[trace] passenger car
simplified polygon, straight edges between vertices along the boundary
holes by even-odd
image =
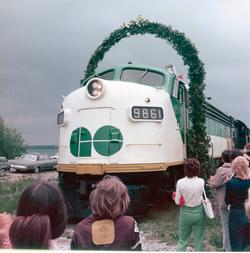
[[[10,169],[10,165],[7,160],[6,157],[1,156],[0,159],[0,173],[2,173]]]
[[[17,172],[21,171],[24,172],[31,171],[37,173],[40,171],[50,170],[54,170],[57,164],[57,160],[55,159],[51,159],[47,154],[37,153],[32,153],[28,154],[25,154],[21,156],[21,157],[17,159],[9,160],[11,170],[13,170]]]

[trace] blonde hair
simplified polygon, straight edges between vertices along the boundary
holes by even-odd
[[[127,190],[126,186],[122,183],[120,179],[114,176],[105,176],[102,181],[100,181],[90,195],[90,199],[91,207],[93,213],[98,215],[102,218],[106,218],[115,219],[116,217],[125,213],[129,205],[130,201]]]
[[[232,171],[234,172],[236,176],[238,176],[243,179],[247,179],[249,178],[249,174],[248,161],[243,156],[239,156],[235,158],[232,163],[231,168],[232,166]]]

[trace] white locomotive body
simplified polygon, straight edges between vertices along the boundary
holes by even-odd
[[[176,180],[183,174],[183,165],[187,156],[187,148],[189,140],[188,132],[191,122],[189,122],[188,87],[181,78],[177,76],[173,68],[163,69],[127,64],[101,72],[100,74],[83,81],[83,86],[65,97],[58,115],[58,125],[60,129],[58,170],[59,174],[59,182],[68,206],[69,216],[74,217],[86,216],[85,211],[89,204],[89,195],[96,182],[107,174],[115,175],[121,178],[128,187],[132,201],[131,207],[146,206],[149,199],[156,198],[157,192],[170,191],[175,187]],[[233,147],[235,142],[240,147],[246,142],[245,133],[248,129],[243,122],[234,119],[206,102],[206,120],[207,132],[211,139],[210,155],[215,158],[219,156],[224,149]],[[132,204],[142,199],[142,203]]]
[[[134,172],[143,170],[147,171],[164,170],[171,165],[183,163],[184,158],[183,143],[169,94],[166,90],[127,82],[117,81],[110,81],[94,78],[89,81],[90,84],[97,82],[101,84],[103,88],[103,94],[97,98],[91,97],[88,93],[87,85],[76,90],[67,96],[63,103],[64,120],[60,126],[59,163],[59,170],[75,172],[77,174],[98,174],[103,174],[109,172]],[[80,132],[88,131],[88,135],[83,133]],[[97,139],[98,132],[101,134]]]

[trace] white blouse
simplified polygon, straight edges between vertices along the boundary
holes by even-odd
[[[196,176],[191,178],[185,177],[177,181],[176,192],[175,198],[175,202],[178,206],[181,197],[182,195],[186,203],[183,205],[190,207],[194,207],[200,205],[202,201],[202,197],[204,185],[204,181],[203,179]]]

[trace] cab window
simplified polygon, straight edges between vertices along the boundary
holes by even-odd
[[[156,87],[160,87],[163,86],[164,78],[164,76],[160,73],[154,72],[147,69],[124,69],[121,74],[121,80],[124,81],[134,82],[143,84]]]
[[[111,70],[100,74],[98,74],[98,78],[99,77],[105,80],[113,80],[114,76],[114,70]]]

